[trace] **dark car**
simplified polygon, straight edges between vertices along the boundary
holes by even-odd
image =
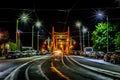
[[[16,57],[20,58],[24,56],[23,55],[21,51],[15,51],[16,55]]]
[[[36,50],[36,55],[41,55],[42,53],[42,52],[38,50],[37,52]]]
[[[115,63],[120,63],[120,50],[115,50],[113,54],[112,54],[110,58],[110,62]]]
[[[103,51],[97,51],[96,55],[97,53],[97,58],[103,58],[105,54]]]
[[[9,59],[14,59],[18,57],[19,56],[15,53],[17,52],[12,51],[8,52],[7,51],[6,58],[6,59],[11,58]]]
[[[104,54],[104,59],[103,57],[104,61],[110,61],[110,59],[111,55],[115,52],[108,52]]]

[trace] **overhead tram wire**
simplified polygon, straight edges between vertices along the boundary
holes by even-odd
[[[67,15],[65,20],[64,25],[63,31],[65,31],[65,29],[67,22],[70,11],[74,8],[79,1],[80,0],[77,0],[73,6],[69,9],[67,11]]]
[[[38,11],[56,11],[61,12],[59,11],[64,12],[69,11],[70,13],[71,9],[73,11],[77,11],[84,10],[82,11],[86,10],[95,9],[100,9],[101,8],[102,10],[102,8],[102,7],[89,7],[91,8],[87,8],[73,9],[74,8],[68,9],[31,9],[25,8],[27,9],[19,8],[20,9],[16,8],[0,8],[0,10],[13,10],[18,11],[16,10],[20,11],[18,10],[23,11],[30,11],[35,12],[35,10]],[[120,9],[120,7],[105,7],[107,8],[103,8],[103,9],[110,9],[108,10],[113,9]]]
[[[35,1],[33,0],[33,6],[36,18],[39,19],[36,11],[38,11],[38,9],[36,9],[35,5]],[[48,34],[52,35],[51,34],[44,26],[44,28],[48,33]]]
[[[14,8],[0,8],[0,10],[8,10],[21,11],[32,11],[33,12],[35,10],[31,9],[26,9],[20,8],[22,9]]]

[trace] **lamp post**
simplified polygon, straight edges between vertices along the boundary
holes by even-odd
[[[108,36],[109,38],[108,29],[108,15],[106,19],[107,21],[107,53],[109,50],[109,46],[108,41],[109,43]]]
[[[83,34],[83,51],[85,46],[84,37],[84,33],[88,32],[87,31],[87,30],[84,26],[82,30]]]
[[[50,40],[49,36],[47,40],[48,46],[48,50],[50,53]]]
[[[34,24],[32,27],[32,49],[34,49]]]
[[[20,20],[26,23],[27,22],[29,18],[28,14],[23,13],[16,21],[16,38],[17,50],[21,50],[19,48],[20,43],[18,41],[18,37],[19,39],[18,34],[19,32],[18,31],[18,26],[19,20]],[[21,40],[19,40],[19,41],[20,41]]]
[[[109,35],[108,31],[109,23],[108,24],[109,20],[109,19],[107,15],[104,15],[104,12],[99,10],[96,14],[98,14],[96,16],[101,19],[105,18],[107,22],[107,37],[106,35],[107,39],[107,48],[106,50],[108,53],[109,49],[109,40],[108,39]]]
[[[20,31],[18,31],[18,51],[20,51]]]
[[[89,37],[89,30],[88,33],[88,48],[90,46]]]
[[[81,41],[82,43],[81,38],[81,29],[80,29],[82,23],[79,21],[78,21],[74,24],[77,25],[75,26],[79,28],[79,33],[80,45],[79,43],[80,47],[80,51],[82,51],[82,45]]]
[[[37,21],[36,24],[35,24],[38,29],[37,34],[37,51],[39,51],[39,29],[41,26],[42,25],[40,21]]]
[[[18,18],[16,21],[16,44],[18,48]]]

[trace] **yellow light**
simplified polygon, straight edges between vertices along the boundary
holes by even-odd
[[[62,45],[63,43],[61,40],[60,44]]]
[[[76,41],[73,41],[74,46],[76,43]]]
[[[63,48],[63,45],[61,43],[60,48]]]
[[[73,45],[71,45],[70,47],[72,50],[73,46]]]
[[[54,56],[59,56],[63,53],[62,52],[61,50],[57,50],[53,52],[54,54]]]
[[[45,42],[44,40],[44,44],[47,44],[46,40]]]

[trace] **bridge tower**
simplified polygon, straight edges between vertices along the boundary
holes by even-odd
[[[54,27],[53,25],[52,29],[52,33],[51,42],[51,52],[52,52],[56,50],[60,50],[64,53],[62,54],[69,54],[70,50],[70,31],[69,26],[67,32],[55,32]]]

